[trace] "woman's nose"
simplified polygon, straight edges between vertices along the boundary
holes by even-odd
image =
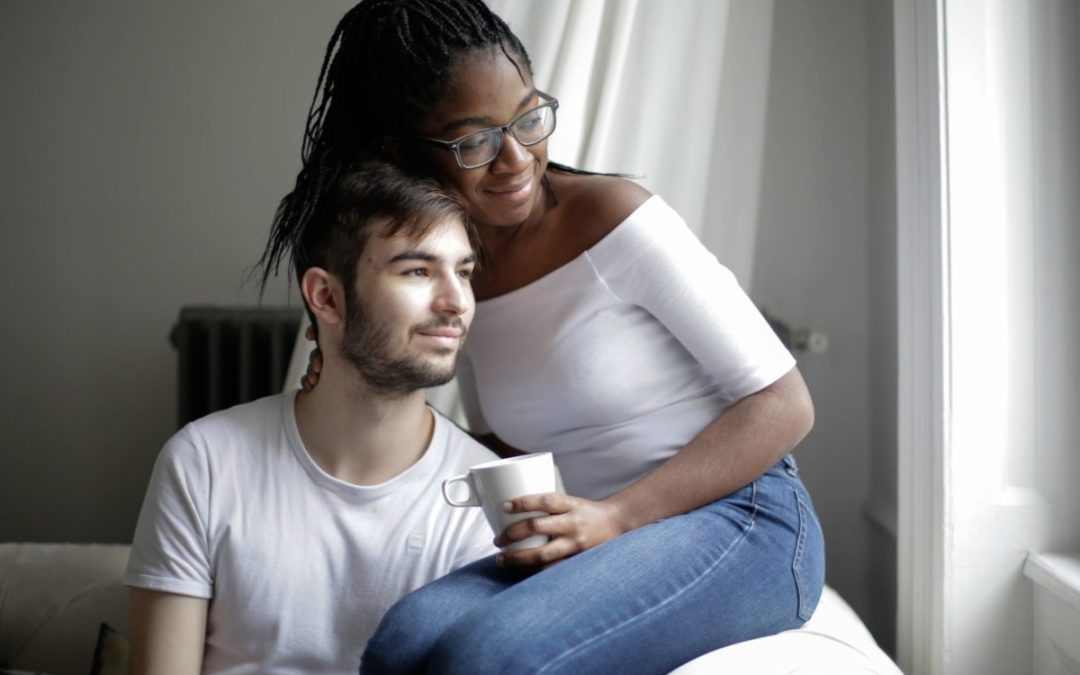
[[[531,155],[528,148],[520,144],[510,132],[504,132],[502,145],[492,167],[497,172],[519,173],[531,160]]]

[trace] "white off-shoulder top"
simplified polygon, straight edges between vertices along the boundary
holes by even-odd
[[[553,452],[568,493],[599,500],[633,483],[665,461],[732,403],[771,384],[793,367],[794,360],[732,275],[697,239],[679,215],[658,196],[649,198],[602,240],[570,262],[522,288],[479,303],[458,373],[467,416],[473,432],[492,432],[511,445],[527,452]]]

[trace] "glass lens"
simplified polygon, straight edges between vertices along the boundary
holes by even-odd
[[[553,132],[555,119],[554,110],[548,105],[543,105],[527,113],[515,121],[510,129],[517,141],[524,145],[531,145],[539,142],[546,138]]]
[[[465,168],[474,168],[488,163],[496,157],[501,149],[503,132],[501,128],[491,128],[463,137],[457,144],[457,151],[460,164]],[[555,127],[555,113],[552,106],[546,104],[525,113],[510,125],[509,131],[521,145],[527,146],[536,144],[550,136]]]
[[[458,144],[458,151],[461,162],[467,169],[487,163],[497,155],[501,146],[502,129],[487,129],[463,138]]]

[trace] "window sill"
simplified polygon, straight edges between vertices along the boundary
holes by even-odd
[[[1024,565],[1024,574],[1034,583],[1033,602],[1033,673],[1056,673],[1080,675],[1080,642],[1076,639],[1080,632],[1080,554],[1033,553],[1028,555]]]
[[[1038,586],[1065,602],[1080,613],[1080,554],[1040,553],[1033,552],[1028,555],[1024,565],[1024,574]]]

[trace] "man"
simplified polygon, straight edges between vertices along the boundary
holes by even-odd
[[[425,404],[424,389],[450,380],[475,307],[469,280],[476,262],[462,207],[433,183],[413,179],[386,165],[372,164],[344,178],[305,231],[289,233],[291,253],[305,305],[318,335],[324,363],[320,385],[311,391],[272,396],[194,421],[169,440],[158,459],[138,523],[125,582],[132,587],[133,665],[134,673],[291,673],[355,672],[365,644],[387,609],[406,592],[496,550],[480,509],[453,509],[442,500],[440,482],[494,456]]]

